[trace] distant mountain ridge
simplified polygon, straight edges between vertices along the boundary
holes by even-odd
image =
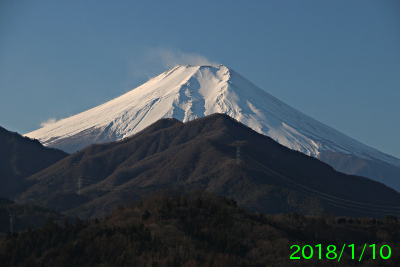
[[[65,215],[74,217],[78,215],[82,218],[99,217],[107,215],[117,204],[139,199],[143,196],[161,189],[176,187],[183,189],[199,189],[235,199],[239,205],[250,210],[268,213],[297,212],[307,214],[316,214],[334,212],[336,215],[382,217],[387,214],[398,214],[396,203],[400,203],[400,194],[385,185],[362,177],[346,175],[335,171],[332,167],[316,159],[286,148],[270,138],[258,133],[224,114],[214,114],[185,123],[172,119],[161,119],[133,136],[116,142],[92,145],[23,180],[27,190],[17,199],[19,203],[30,203],[52,209]]]
[[[283,145],[290,148],[323,160],[341,171],[353,174],[362,174],[370,178],[384,183],[400,192],[400,160],[363,144],[315,120],[291,107],[262,90],[236,72],[222,65],[216,66],[195,66],[179,65],[161,74],[129,92],[106,103],[71,117],[59,121],[27,134],[30,138],[35,138],[45,145],[62,149],[68,152],[75,152],[91,144],[109,142],[131,136],[158,120],[162,118],[175,118],[183,122],[187,122],[194,119],[216,113],[224,113],[241,122],[258,132],[266,135]],[[364,161],[356,167],[342,165],[343,155],[353,157],[357,162]]]

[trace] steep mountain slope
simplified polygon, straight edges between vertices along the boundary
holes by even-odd
[[[68,156],[68,154],[58,149],[46,148],[37,141],[22,136],[17,133],[11,132],[0,126],[0,197],[12,198],[21,191],[20,184],[21,180],[43,169]]]
[[[398,214],[399,210],[395,203],[400,203],[400,194],[384,185],[366,178],[346,175],[335,171],[332,167],[316,159],[286,148],[269,138],[254,131],[224,114],[216,114],[184,123],[174,119],[162,119],[132,137],[113,143],[92,145],[62,160],[25,180],[28,189],[18,200],[24,203],[34,203],[71,216],[91,217],[104,216],[116,205],[127,200],[135,200],[146,194],[162,188],[180,187],[185,189],[199,188],[221,195],[234,198],[238,204],[251,210],[269,213],[291,212],[295,211],[307,214],[315,214],[333,212],[339,215],[360,216],[364,215],[381,217],[387,214]]]
[[[74,152],[94,143],[100,143],[118,140],[138,132],[161,118],[175,118],[181,121],[185,122],[214,113],[224,113],[241,122],[258,132],[268,136],[285,146],[330,163],[329,158],[322,154],[326,151],[340,153],[335,156],[348,155],[367,161],[368,166],[351,174],[362,174],[384,183],[400,191],[400,160],[363,144],[321,123],[294,109],[262,90],[234,71],[222,65],[214,67],[208,66],[178,66],[169,70],[131,91],[102,105],[34,131],[25,135],[37,139],[45,145],[62,149],[68,152]],[[373,162],[383,162],[394,167],[388,174],[381,174],[389,171],[380,169]],[[340,167],[336,161],[331,164]],[[339,168],[337,169],[345,172],[345,168]],[[373,170],[368,170],[372,165]]]

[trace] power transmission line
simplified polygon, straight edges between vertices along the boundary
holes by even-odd
[[[390,206],[376,205],[367,203],[359,202],[337,197],[312,189],[304,185],[298,183],[274,171],[263,164],[246,153],[241,150],[240,159],[244,164],[268,175],[272,177],[277,178],[295,186],[302,191],[309,195],[319,198],[327,200],[328,204],[348,209],[355,210],[360,212],[364,212],[377,214],[381,214],[385,215],[387,213],[380,213],[375,211],[388,212],[398,214],[400,210],[389,210],[392,209],[400,209],[400,207]],[[234,153],[229,153],[229,155],[234,156],[238,159],[238,154],[236,151],[236,155],[231,155]],[[361,205],[369,206],[367,207],[359,206]],[[390,208],[388,209],[383,209],[381,208]],[[361,209],[367,210],[365,211],[359,209]]]

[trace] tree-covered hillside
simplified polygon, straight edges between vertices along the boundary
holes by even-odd
[[[185,194],[178,190],[169,190],[150,195],[139,202],[124,207],[120,206],[110,215],[102,219],[94,219],[87,221],[76,220],[72,225],[67,219],[62,227],[48,218],[42,229],[29,230],[5,237],[0,242],[0,261],[3,266],[219,266],[282,266],[287,265],[306,266],[400,266],[400,224],[396,217],[386,216],[383,220],[367,218],[358,219],[341,217],[304,216],[296,213],[273,215],[251,213],[237,206],[234,200],[217,196],[201,191],[193,191]],[[301,259],[289,259],[295,250],[291,248],[292,244],[302,246],[309,245],[314,248],[314,253],[310,260],[303,259],[301,252],[293,254]],[[381,259],[379,251],[383,244],[391,247],[391,257],[386,260]],[[330,260],[326,258],[328,245],[336,245],[337,258]],[[351,248],[347,247],[339,262],[338,257],[344,243],[348,245],[354,244],[355,259],[351,259]],[[367,247],[360,262],[359,259],[364,245],[376,244],[376,259],[373,259],[372,249]],[[321,260],[319,257],[317,244],[321,244]],[[310,256],[309,247],[305,251],[306,256]],[[387,255],[386,246],[382,254]]]

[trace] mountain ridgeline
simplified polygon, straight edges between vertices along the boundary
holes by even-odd
[[[363,177],[348,175],[335,171],[332,167],[316,159],[285,147],[266,136],[258,133],[241,123],[224,114],[214,114],[209,116],[183,123],[176,119],[162,119],[129,138],[105,144],[95,144],[69,156],[24,180],[25,190],[17,200],[23,203],[30,203],[49,208],[68,216],[78,216],[84,218],[104,217],[118,204],[139,200],[144,195],[162,189],[176,187],[186,190],[197,188],[216,194],[235,199],[240,207],[264,213],[296,212],[308,215],[333,213],[337,215],[354,217],[365,216],[381,218],[387,214],[399,215],[399,208],[395,205],[400,202],[400,193],[382,184]]]
[[[317,158],[333,166],[338,170],[350,174],[361,175],[383,183],[400,192],[400,159],[394,157],[367,146],[312,118],[293,108],[261,89],[239,74],[223,65],[215,66],[195,66],[179,65],[161,74],[138,87],[108,102],[73,116],[61,120],[26,134],[26,136],[37,139],[46,146],[55,147],[71,153],[78,151],[94,143],[103,143],[119,140],[139,132],[151,124],[162,118],[175,118],[182,122],[186,122],[216,113],[224,113],[248,126],[257,132],[270,137],[279,143],[292,149]]]

